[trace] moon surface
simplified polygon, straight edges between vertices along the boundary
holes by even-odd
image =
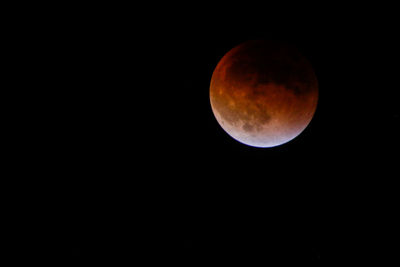
[[[286,143],[298,136],[309,124],[315,112],[318,100],[318,84],[316,76],[310,63],[295,47],[284,43],[262,40],[255,40],[243,43],[235,47],[223,56],[217,65],[213,73],[210,86],[210,99],[212,110],[220,126],[232,137],[238,141],[247,145],[257,147],[273,147]]]

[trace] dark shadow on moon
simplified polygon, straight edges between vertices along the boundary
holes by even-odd
[[[316,87],[314,83],[316,82],[315,76],[311,65],[306,58],[302,56],[298,50],[293,46],[286,44],[272,42],[256,41],[251,41],[237,48],[234,52],[234,59],[232,63],[228,65],[226,70],[227,78],[239,84],[245,84],[251,87],[255,87],[259,85],[265,85],[271,83],[282,85],[288,90],[293,92],[296,96],[300,96],[312,92]],[[254,91],[255,94],[263,94],[263,91]]]

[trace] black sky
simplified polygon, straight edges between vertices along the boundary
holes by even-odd
[[[392,248],[386,236],[394,221],[394,205],[399,197],[395,193],[398,138],[399,111],[397,73],[398,45],[390,15],[378,20],[362,12],[322,9],[314,11],[304,7],[308,12],[297,16],[278,11],[273,17],[254,13],[226,16],[205,12],[162,12],[140,19],[120,9],[80,18],[79,22],[62,24],[58,29],[70,37],[57,39],[59,59],[65,60],[61,93],[57,95],[63,109],[58,119],[65,122],[61,128],[63,159],[58,168],[69,192],[65,204],[68,216],[64,232],[67,245],[67,260],[74,264],[123,262],[139,266],[164,264],[179,266],[230,265],[319,266],[376,259]],[[319,103],[313,120],[303,133],[291,142],[275,148],[263,149],[246,146],[229,137],[218,124],[212,113],[209,101],[209,85],[214,68],[223,55],[236,45],[250,39],[270,39],[288,42],[296,46],[314,67],[319,83]]]

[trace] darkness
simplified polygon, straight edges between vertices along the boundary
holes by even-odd
[[[397,250],[391,244],[395,222],[395,205],[398,201],[396,164],[398,160],[399,112],[397,72],[399,55],[393,17],[385,12],[384,19],[373,18],[358,8],[292,7],[291,12],[270,7],[274,12],[265,12],[261,9],[228,11],[223,8],[212,14],[206,8],[190,7],[184,12],[168,5],[148,13],[132,7],[76,8],[51,29],[52,42],[47,44],[53,56],[49,66],[63,65],[52,72],[57,91],[44,97],[54,103],[52,119],[60,123],[52,131],[56,135],[50,155],[58,155],[53,163],[55,178],[62,181],[55,194],[63,191],[62,225],[54,238],[62,243],[60,260],[77,266],[118,264],[144,266],[163,265],[186,266],[222,265],[321,266],[381,260]],[[263,149],[246,146],[228,136],[214,118],[209,101],[209,86],[213,70],[224,54],[239,43],[253,39],[279,40],[293,44],[308,58],[315,70],[319,84],[319,103],[313,120],[303,133],[291,142],[274,148]]]

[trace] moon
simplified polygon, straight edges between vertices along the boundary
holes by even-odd
[[[316,110],[318,99],[318,82],[314,71],[310,63],[294,46],[281,42],[262,40],[251,40],[243,43],[235,47],[225,54],[217,65],[212,75],[210,87],[210,99],[211,107],[216,119],[222,128],[234,139],[244,144],[255,147],[272,147],[281,145],[290,141],[298,136],[309,124],[313,117]]]

